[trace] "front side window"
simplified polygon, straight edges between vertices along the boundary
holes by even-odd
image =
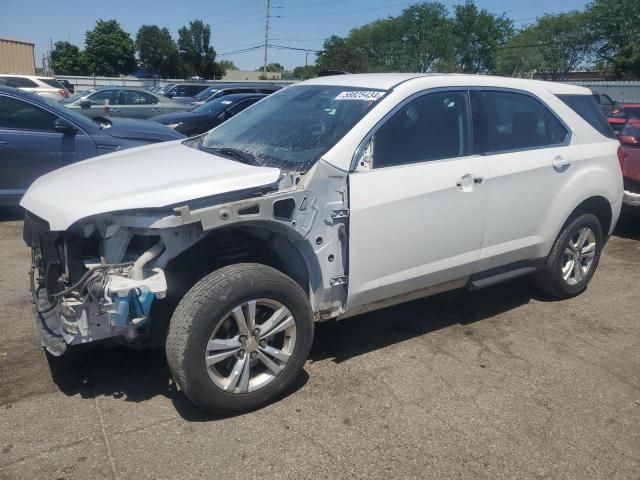
[[[395,113],[375,134],[373,167],[378,168],[465,156],[470,153],[470,121],[468,95],[465,91],[429,93],[408,103]]]
[[[144,92],[132,90],[123,90],[123,105],[137,105],[152,104],[157,103],[157,99],[151,95]]]
[[[38,107],[23,101],[11,97],[0,96],[0,128],[18,130],[45,131],[55,131],[54,124],[56,116]]]
[[[88,97],[88,99],[92,105],[97,106],[101,106],[105,105],[105,100],[109,100],[110,105],[120,104],[120,90],[100,90],[93,94]]]
[[[267,97],[250,108],[243,111],[207,134],[197,146],[203,150],[224,155],[232,151],[246,163],[279,168],[292,171],[306,171],[324,154],[331,148],[384,96],[385,92],[381,90],[336,86],[302,85],[288,88]]]
[[[474,111],[475,136],[482,152],[487,153],[493,153],[558,145],[564,143],[568,136],[568,131],[556,117],[540,102],[529,95],[511,92],[499,91],[489,91],[485,92],[472,92]]]

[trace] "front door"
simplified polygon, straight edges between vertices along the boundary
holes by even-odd
[[[476,268],[482,243],[487,195],[484,183],[487,173],[484,158],[473,154],[469,97],[467,91],[445,91],[425,94],[405,103],[382,124],[373,137],[373,157],[371,170],[354,172],[349,176],[350,199],[349,287],[348,311],[368,304],[393,303],[407,297],[463,282]]]
[[[95,144],[90,136],[79,130],[74,137],[55,131],[54,124],[57,116],[38,106],[16,98],[0,95],[0,173],[0,197],[20,197],[33,181],[40,176],[79,160],[95,155]]]

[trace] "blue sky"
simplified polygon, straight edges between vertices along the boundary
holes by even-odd
[[[40,66],[42,56],[49,48],[49,41],[68,40],[83,48],[85,31],[92,28],[98,18],[117,20],[133,37],[142,24],[155,24],[168,27],[176,39],[179,28],[190,20],[201,19],[212,26],[212,44],[221,58],[232,60],[241,69],[257,69],[263,62],[263,51],[226,54],[264,43],[265,0],[190,0],[186,1],[140,0],[113,0],[93,2],[79,2],[68,0],[52,4],[50,0],[11,1],[0,0],[0,37],[31,41],[36,44],[36,63]],[[309,49],[321,49],[323,40],[332,34],[345,35],[351,29],[376,19],[399,14],[403,8],[415,1],[385,0],[271,0],[273,17],[270,22],[270,43]],[[586,0],[476,0],[476,5],[496,13],[505,13],[514,20],[517,27],[533,22],[537,16],[585,8]],[[272,49],[269,53],[269,62],[278,62],[289,68],[305,64],[305,53]],[[440,2],[451,8],[464,0]],[[314,55],[309,53],[308,62],[313,63]]]

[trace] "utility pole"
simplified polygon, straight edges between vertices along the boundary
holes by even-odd
[[[268,45],[269,29],[270,7],[270,0],[266,0],[265,24],[264,47],[264,57],[263,72],[263,76],[266,78],[268,59]]]

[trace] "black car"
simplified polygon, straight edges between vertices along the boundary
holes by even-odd
[[[212,100],[223,96],[235,94],[257,93],[258,94],[271,94],[283,88],[282,86],[270,84],[261,84],[239,83],[234,84],[226,83],[218,83],[210,86],[206,89],[196,95],[190,103],[194,105],[201,105]],[[178,100],[183,102],[187,100]]]
[[[190,136],[201,134],[215,127],[268,95],[263,94],[249,93],[243,94],[233,94],[218,98],[211,101],[192,110],[184,112],[163,114],[150,118],[150,120],[158,122],[168,126],[185,135]]]
[[[73,84],[67,80],[65,79],[56,79],[59,83],[63,85],[71,94],[75,93],[75,88]]]
[[[14,88],[0,86],[0,206],[15,205],[32,182],[40,176],[56,169],[91,157],[124,149],[162,141],[182,139],[184,135],[162,125],[144,120],[98,117],[90,119],[43,97]]]
[[[192,101],[194,96],[209,87],[209,84],[181,83],[168,85],[163,91],[163,95],[164,95],[177,101],[186,102]]]

